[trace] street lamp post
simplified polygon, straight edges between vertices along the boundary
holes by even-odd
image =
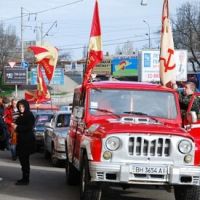
[[[149,50],[151,47],[151,41],[150,32],[150,28],[149,23],[145,20],[142,21],[146,24],[147,24],[148,28],[148,34],[149,46]]]
[[[141,0],[141,4],[142,6],[146,6],[147,4],[147,0]]]

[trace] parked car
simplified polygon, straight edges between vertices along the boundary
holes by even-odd
[[[46,158],[49,158],[50,156],[53,165],[56,166],[60,165],[62,160],[63,161],[66,160],[65,145],[65,139],[67,135],[70,121],[71,112],[69,111],[59,111],[55,113],[51,121],[45,124],[44,139],[44,153]]]
[[[35,121],[34,132],[36,140],[37,150],[38,152],[44,145],[44,131],[45,127],[44,126],[46,122],[50,122],[53,117],[53,112],[51,111],[37,111],[39,112],[34,112],[35,117]]]

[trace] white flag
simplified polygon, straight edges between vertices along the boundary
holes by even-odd
[[[169,16],[169,11],[168,0],[164,0],[163,6],[162,17],[162,28],[161,35],[160,54],[160,77],[162,85],[166,86],[167,85],[171,83],[175,83],[176,81],[176,67],[175,60],[174,45],[172,31]]]

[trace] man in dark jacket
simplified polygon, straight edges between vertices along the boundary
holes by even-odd
[[[193,95],[196,90],[196,85],[192,82],[187,82],[184,87],[184,91],[183,93],[179,93],[179,101],[183,117],[185,116],[185,113],[188,107],[189,103],[190,102]],[[194,100],[191,110],[196,112],[197,116],[199,114],[200,104],[200,100],[197,96]]]
[[[13,128],[16,130],[17,134],[17,145],[16,149],[19,160],[21,165],[22,173],[22,179],[18,180],[15,185],[28,185],[29,183],[30,168],[30,164],[29,160],[30,154],[34,153],[35,149],[35,137],[33,131],[35,120],[33,113],[30,111],[30,107],[28,102],[26,100],[22,99],[23,100],[18,101],[17,106],[18,109],[20,114],[15,123],[12,123]]]

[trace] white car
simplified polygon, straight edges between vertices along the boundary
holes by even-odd
[[[71,112],[67,111],[57,111],[54,115],[51,121],[52,122],[48,122],[45,124],[44,139],[44,150],[45,158],[47,158],[51,157],[52,164],[55,166],[57,166],[63,161],[66,159],[65,146],[65,139],[67,135],[69,127]]]

